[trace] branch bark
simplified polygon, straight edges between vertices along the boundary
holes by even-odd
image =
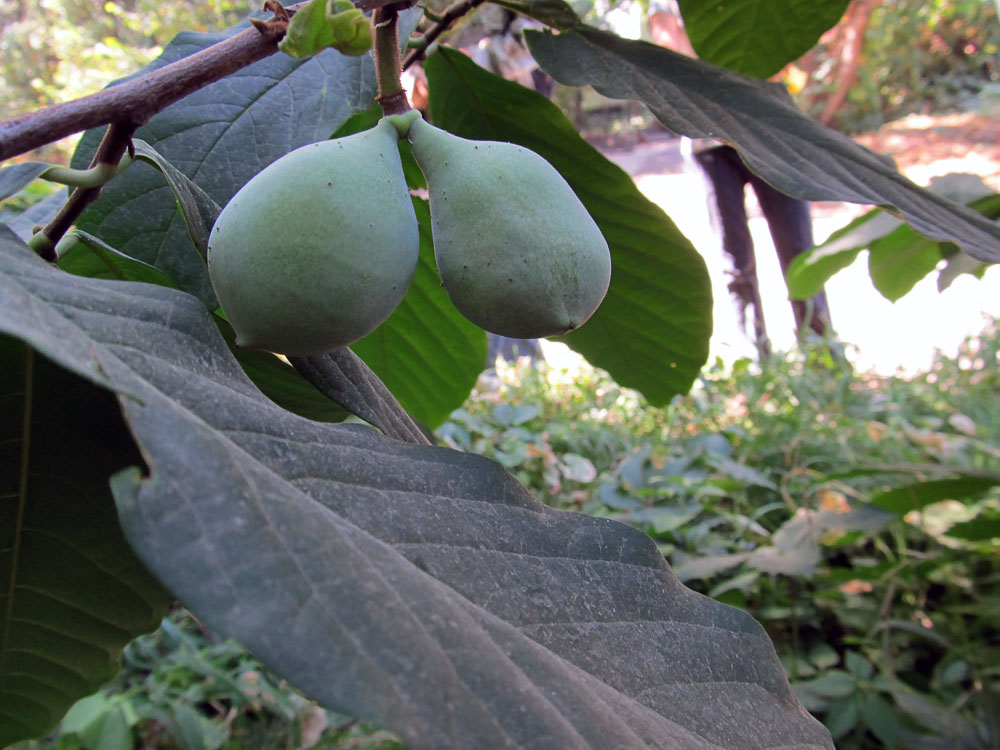
[[[287,29],[287,21],[276,20],[262,23],[190,56],[105,89],[92,95],[27,114],[0,123],[0,161],[34,149],[77,132],[113,123],[119,123],[135,129],[171,104],[215,81],[277,52],[277,45]]]
[[[429,46],[457,20],[485,2],[485,0],[460,0],[449,7],[440,15],[440,20],[431,27],[420,39],[422,46],[409,50],[402,61],[402,69],[405,70],[424,57]]]
[[[858,75],[857,71],[864,44],[865,33],[876,5],[876,0],[861,0],[850,6],[842,22],[842,34],[838,43],[839,53],[835,77],[839,85],[826,102],[822,111],[817,118],[819,122],[828,125],[832,123],[849,90],[857,80]]]

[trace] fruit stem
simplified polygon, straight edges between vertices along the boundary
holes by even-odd
[[[399,16],[395,6],[390,5],[376,8],[373,19],[375,29],[374,42],[375,62],[378,85],[378,100],[386,116],[406,113],[410,107],[400,79],[401,66],[399,49],[398,28]]]

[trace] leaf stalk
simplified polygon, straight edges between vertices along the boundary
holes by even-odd
[[[399,14],[395,4],[376,8],[373,15],[375,33],[374,40],[375,63],[378,86],[378,100],[385,116],[402,114],[410,109],[409,103],[400,79],[401,67],[398,30]]]

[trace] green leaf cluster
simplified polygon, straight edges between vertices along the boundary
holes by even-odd
[[[520,363],[498,368],[495,378],[483,379],[474,400],[438,430],[448,443],[498,459],[548,503],[630,523],[652,535],[682,581],[711,597],[746,609],[767,626],[800,700],[822,718],[841,748],[926,745],[987,748],[997,733],[990,711],[1000,691],[995,672],[997,632],[1000,465],[995,447],[1000,438],[996,384],[996,322],[966,342],[958,361],[939,356],[930,371],[910,379],[861,374],[819,347],[762,362],[710,367],[693,391],[664,411],[586,365],[566,372]]]
[[[356,56],[364,54],[372,48],[373,40],[371,24],[362,11],[349,0],[310,0],[291,17],[286,34],[278,45],[281,51],[295,58],[309,57],[326,48],[333,48],[345,55]]]

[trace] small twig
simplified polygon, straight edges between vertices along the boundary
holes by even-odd
[[[398,31],[399,17],[396,5],[377,7],[373,14],[374,30],[374,43],[375,61],[378,90],[377,99],[385,116],[405,113],[410,108],[405,91],[400,80],[400,61]]]
[[[410,49],[403,59],[402,68],[404,70],[423,58],[429,45],[433,42],[442,34],[457,20],[485,2],[487,0],[461,0],[446,8],[436,23],[420,38],[423,43],[422,47]]]
[[[353,0],[355,6],[365,12],[381,7],[390,5],[394,6],[397,11],[402,11],[411,7],[416,4],[416,0]]]
[[[76,188],[56,216],[46,227],[31,238],[29,244],[43,259],[52,262],[57,260],[55,246],[76,220],[88,204],[92,202],[99,196],[103,186],[83,188]],[[130,156],[134,155],[131,138],[138,125],[133,123],[115,122],[108,127],[91,163],[91,169],[100,165],[108,165],[112,170],[116,168],[127,150]]]
[[[114,165],[102,162],[86,169],[77,169],[55,165],[51,167],[39,175],[40,179],[71,187],[90,188],[103,186],[130,165],[132,158],[123,156],[120,164]]]
[[[286,33],[288,12],[274,1],[267,3],[276,17],[189,56],[89,96],[23,115],[0,123],[0,160],[20,154],[77,132],[105,125],[109,125],[90,167],[108,169],[113,174],[127,149],[132,156],[131,137],[140,126],[171,104],[211,83],[276,52],[278,42]],[[88,205],[99,196],[102,188],[98,186],[75,189],[57,215],[44,229],[31,237],[28,244],[43,258],[51,262],[57,261],[56,245]]]

